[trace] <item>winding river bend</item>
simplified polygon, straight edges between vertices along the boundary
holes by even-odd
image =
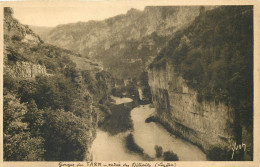
[[[179,156],[179,160],[184,161],[201,161],[206,160],[206,156],[198,147],[175,136],[166,131],[162,126],[158,124],[153,122],[149,123],[145,123],[145,120],[155,112],[155,108],[151,108],[150,105],[141,105],[131,110],[131,118],[133,122],[133,126],[134,130],[128,130],[130,131],[120,133],[116,135],[111,136],[108,132],[103,131],[100,129],[97,130],[97,136],[93,143],[92,147],[93,159],[95,161],[140,161],[144,160],[142,156],[136,153],[131,152],[126,148],[125,139],[131,132],[137,145],[143,149],[145,154],[149,155],[150,157],[155,158],[156,153],[154,148],[156,144],[157,145],[162,147],[164,151],[172,151]],[[133,100],[129,98],[112,97],[116,102],[116,104],[128,103]]]

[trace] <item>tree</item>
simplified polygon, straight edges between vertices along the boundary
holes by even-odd
[[[177,155],[178,154],[176,154],[171,151],[166,151],[168,152],[164,152],[163,157],[164,157],[164,161],[178,161],[179,159]]]
[[[36,104],[34,100],[32,98],[28,104],[28,111],[25,115],[24,121],[28,122],[28,128],[29,128],[32,135],[33,136],[40,136],[42,126],[43,126],[44,121],[43,114],[43,110],[38,109]]]
[[[87,150],[90,146],[94,132],[95,131],[91,124],[92,122],[89,120],[75,116],[72,112],[66,112],[63,110],[58,110],[54,111],[50,109],[46,112],[46,121],[44,127],[44,135],[46,139],[45,146],[46,152],[45,154],[46,160],[73,161],[83,161]]]
[[[43,143],[43,139],[40,137],[32,137],[31,133],[28,130],[28,123],[24,121],[25,115],[28,111],[27,105],[19,103],[19,99],[15,98],[15,96],[11,94],[8,94],[4,96],[4,119],[3,117],[4,123],[4,160],[10,161],[18,160],[22,161],[25,160],[29,161],[34,160],[42,160],[44,151],[42,143]]]
[[[155,145],[156,157],[158,158],[162,156],[163,154],[163,148],[161,146]]]

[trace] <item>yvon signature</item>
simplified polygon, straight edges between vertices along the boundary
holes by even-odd
[[[232,152],[233,150],[231,159],[233,159],[235,151],[238,150],[242,150],[242,148],[245,152],[246,150],[246,144],[243,143],[238,145],[235,143],[233,148],[232,146]]]

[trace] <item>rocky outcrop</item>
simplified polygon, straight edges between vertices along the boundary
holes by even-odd
[[[20,62],[16,62],[16,64],[12,66],[8,66],[5,68],[6,72],[13,77],[18,77],[26,79],[35,78],[35,76],[40,75],[47,75],[46,68],[44,65],[37,64],[33,64],[29,62],[25,62],[24,61]]]
[[[188,87],[185,81],[174,69],[173,65],[169,63],[165,63],[154,67],[149,71],[149,84],[151,88],[153,103],[157,109],[157,115],[160,120],[165,123],[178,134],[192,142],[200,146],[205,150],[209,150],[215,147],[226,148],[224,147],[232,148],[235,141],[232,126],[234,122],[234,111],[228,104],[222,103],[217,103],[214,101],[206,101],[198,102],[198,92]]]
[[[27,43],[33,44],[37,44],[42,42],[39,36],[34,33],[27,25],[23,25],[19,23],[19,21],[14,18],[13,19],[12,13],[13,15],[13,11],[11,8],[7,7],[5,7],[4,14],[5,15],[4,20],[4,32],[7,33],[8,31],[8,36],[5,36],[5,41],[7,37],[11,38],[13,40],[21,41]]]

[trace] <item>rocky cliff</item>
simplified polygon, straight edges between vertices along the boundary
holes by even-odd
[[[161,122],[167,126],[172,131],[203,148],[211,159],[216,160],[231,160],[232,148],[238,145],[246,145],[247,147],[237,160],[252,160],[253,136],[253,55],[253,38],[252,21],[253,15],[251,6],[230,6],[228,7],[220,7],[210,11],[202,12],[191,25],[175,33],[173,37],[154,60],[149,69],[149,83],[151,90],[153,102],[157,110],[157,115]],[[224,152],[215,150],[225,150]]]
[[[187,86],[186,82],[174,69],[174,65],[166,63],[161,66],[152,68],[149,72],[149,84],[151,88],[153,103],[157,109],[158,114],[157,115],[161,122],[167,123],[172,130],[179,135],[200,146],[205,150],[209,150],[215,147],[226,148],[224,147],[232,148],[235,142],[235,138],[231,126],[234,122],[234,111],[229,104],[223,103],[217,103],[214,101],[206,101],[198,102],[198,92]]]
[[[5,68],[5,71],[10,75],[13,77],[28,78],[35,78],[35,76],[40,75],[47,75],[46,68],[44,65],[37,64],[33,64],[29,62],[25,62],[21,61],[23,62],[16,62],[16,64],[12,66],[8,67]]]
[[[5,8],[4,13],[5,17],[4,18],[4,32],[9,32],[7,36],[7,34],[5,34],[5,40],[8,36],[12,39],[16,40],[20,40],[23,42],[29,42],[33,44],[37,44],[41,42],[42,42],[39,36],[34,33],[28,26],[20,24],[19,21],[12,17],[13,10],[10,8]]]

